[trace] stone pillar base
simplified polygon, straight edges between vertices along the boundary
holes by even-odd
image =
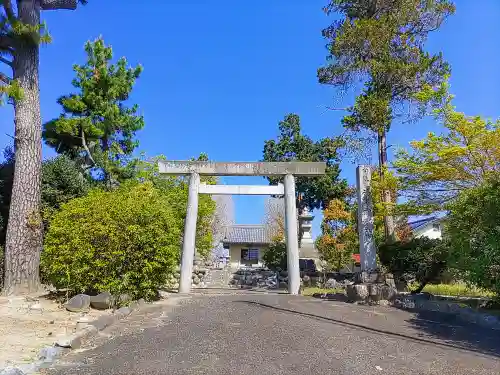
[[[355,284],[346,286],[347,301],[352,302],[378,303],[381,301],[390,301],[397,293],[397,292],[392,275],[386,274],[378,270],[374,270],[372,271],[363,271],[355,275]]]
[[[360,284],[346,285],[346,290],[347,298],[348,302],[357,302],[374,303],[378,303],[381,301],[388,301],[392,299],[397,293],[396,289],[388,285],[380,283],[364,283]]]

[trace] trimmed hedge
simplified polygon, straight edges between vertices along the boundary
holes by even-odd
[[[85,197],[74,199],[62,205],[61,210],[52,217],[49,230],[46,236],[41,264],[44,277],[58,288],[67,288],[73,293],[95,293],[106,291],[116,294],[126,293],[135,298],[144,298],[148,300],[155,298],[159,287],[163,286],[179,260],[183,222],[173,208],[168,198],[150,182],[127,184],[113,191],[93,190]]]

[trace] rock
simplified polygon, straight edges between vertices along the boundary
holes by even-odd
[[[397,289],[395,287],[388,285],[383,285],[381,288],[381,294],[380,296],[381,300],[386,300],[390,301],[391,300],[395,297],[397,293]]]
[[[289,276],[288,275],[288,272],[284,270],[280,272],[280,276],[285,277]]]
[[[335,279],[331,278],[327,280],[325,284],[325,288],[330,289],[334,289],[339,287],[339,284]]]
[[[368,284],[369,283],[378,283],[382,276],[381,275],[378,271],[363,271],[355,274],[355,281],[358,283]]]
[[[305,275],[302,279],[303,284],[306,286],[310,286],[311,284],[311,278],[307,275]]]
[[[165,291],[161,290],[160,291],[159,289],[158,294],[161,299],[168,299],[169,297],[169,293]]]
[[[279,289],[286,289],[288,288],[288,284],[285,282],[280,282],[279,285]]]
[[[128,307],[122,307],[117,310],[116,309],[115,315],[120,318],[120,319],[125,317],[129,315],[133,311]]]
[[[90,304],[93,308],[101,310],[110,309],[113,304],[113,298],[110,292],[103,292],[95,296],[91,296],[90,299]]]
[[[353,284],[355,285],[350,285],[346,287],[347,299],[351,302],[359,301],[363,301],[367,299],[369,295],[368,285],[366,284]]]
[[[50,346],[52,347],[47,347],[43,348],[40,350],[38,359],[43,361],[46,362],[53,362],[57,356],[58,357],[62,352],[62,348],[58,347],[56,347]]]
[[[76,335],[71,335],[73,336],[65,336],[57,339],[55,343],[56,346],[63,348],[69,348],[76,349],[80,347],[81,345],[81,337],[80,337]]]
[[[0,375],[25,375],[25,373],[23,371],[16,367],[6,367],[6,368],[0,371]]]
[[[90,304],[90,296],[83,294],[78,294],[70,299],[65,305],[65,307],[68,311],[75,312],[86,312],[89,310]]]
[[[194,279],[192,280],[193,284],[198,285],[200,283],[200,279],[196,276],[192,278]]]
[[[132,301],[132,299],[128,294],[124,293],[118,296],[116,305],[121,306],[126,305]]]

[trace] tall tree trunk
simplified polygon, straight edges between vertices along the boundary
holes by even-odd
[[[384,179],[384,174],[386,170],[387,164],[387,147],[386,134],[385,130],[378,133],[378,146],[379,168],[380,178],[383,185]],[[390,242],[395,242],[395,227],[394,220],[393,216],[384,215],[384,233],[385,241]],[[387,189],[383,189],[382,194],[382,201],[386,206],[390,206],[392,202],[391,196],[391,192]]]
[[[40,212],[41,188],[41,164],[42,160],[41,137],[41,122],[39,92],[39,48],[37,42],[18,38],[18,44],[15,51],[13,69],[14,77],[18,82],[23,91],[23,98],[15,102],[15,170],[8,224],[6,236],[4,294],[23,294],[38,290],[40,286],[39,270],[40,256],[42,245],[42,222]],[[20,21],[26,24],[35,25],[40,24],[40,13],[39,2],[35,0],[18,0],[18,14]]]

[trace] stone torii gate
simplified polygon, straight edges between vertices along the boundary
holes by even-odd
[[[298,294],[300,286],[299,254],[298,245],[297,216],[295,186],[295,176],[307,176],[311,177],[325,175],[326,163],[322,162],[222,162],[188,161],[159,161],[159,173],[169,175],[189,175],[189,188],[181,263],[179,293],[189,293],[191,289],[191,283],[195,246],[196,225],[198,210],[198,194],[223,195],[285,195],[285,218],[288,276],[288,290],[290,294]],[[284,176],[284,185],[272,186],[230,185],[212,185],[200,184],[200,175],[211,176]]]

